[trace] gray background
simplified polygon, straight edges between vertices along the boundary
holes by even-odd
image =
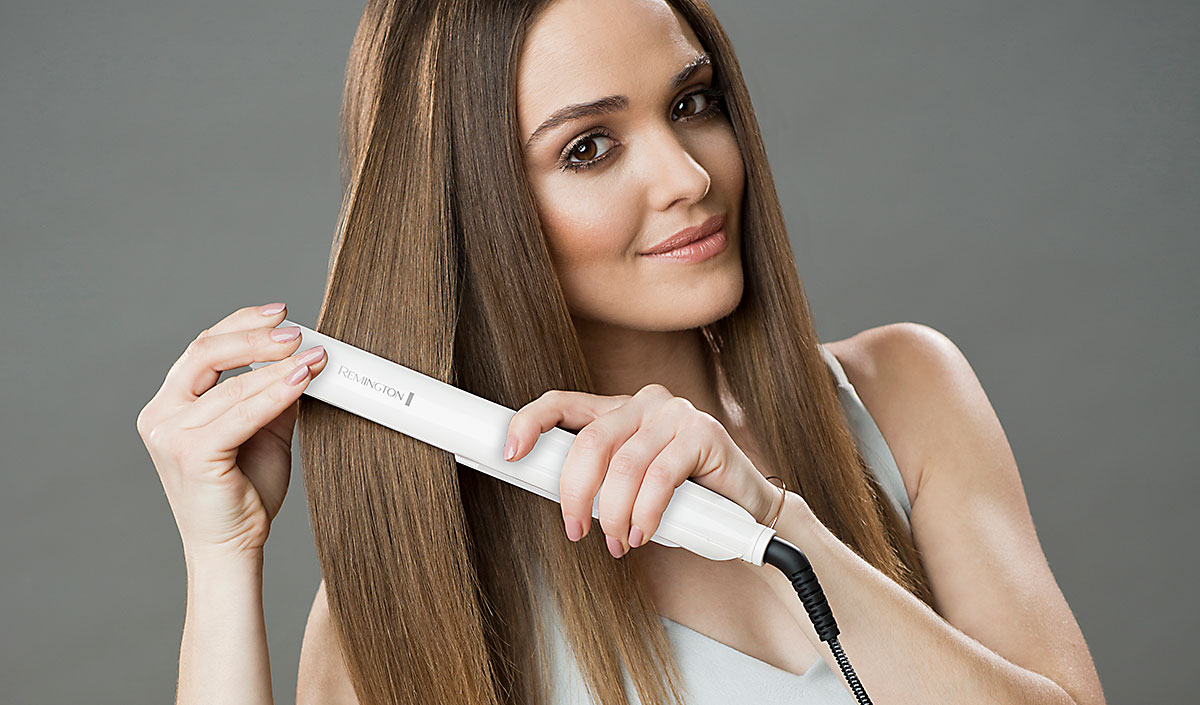
[[[713,5],[733,38],[754,98],[803,279],[826,342],[893,321],[918,321],[947,333],[971,360],[1011,441],[1045,553],[1093,651],[1110,703],[1180,701],[1193,694],[1198,617],[1194,508],[1200,485],[1191,443],[1198,427],[1197,316],[1200,6],[1193,2],[755,2],[720,0]],[[133,422],[192,336],[239,306],[284,300],[299,323],[314,324],[339,202],[335,125],[346,56],[361,2],[7,2],[0,11],[0,299],[3,303],[3,490],[0,494],[3,626],[0,679],[7,703],[168,702],[173,696],[185,600],[185,573],[174,518]],[[267,547],[265,598],[276,698],[291,703],[303,626],[319,577],[298,471]]]

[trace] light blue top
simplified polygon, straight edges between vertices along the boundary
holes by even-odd
[[[802,676],[785,671],[660,615],[680,668],[687,705],[726,705],[730,703],[853,705],[856,701],[847,690],[840,672],[830,669],[824,658],[820,658]],[[861,453],[907,527],[911,508],[899,469],[881,433],[834,355],[821,344],[820,349],[837,380],[837,392]],[[554,705],[592,705],[582,674],[571,656],[559,623],[550,619],[548,632]],[[625,690],[630,704],[641,705],[632,681],[625,673]]]

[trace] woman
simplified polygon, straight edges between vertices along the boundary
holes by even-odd
[[[971,367],[949,340],[926,326],[895,323],[821,347],[800,284],[746,88],[727,37],[701,0],[613,0],[380,2],[367,6],[350,55],[342,117],[345,198],[318,327],[323,332],[518,410],[509,427],[514,460],[529,453],[540,433],[557,425],[580,433],[563,469],[561,507],[456,464],[448,454],[300,394],[326,364],[321,350],[215,384],[221,370],[290,356],[300,341],[274,339],[284,306],[240,309],[196,337],[137,420],[177,518],[187,557],[190,596],[180,660],[179,700],[271,702],[261,600],[262,545],[287,488],[292,432],[296,423],[322,576],[303,647],[299,688],[301,702],[724,702],[714,671],[748,700],[767,673],[798,702],[852,702],[787,581],[774,568],[708,560],[650,542],[672,490],[688,478],[727,496],[808,554],[838,620],[842,643],[867,691],[879,702],[1028,702],[1095,705],[1105,701],[1087,647],[1038,545],[1011,450]],[[679,636],[689,632],[733,659],[698,669]],[[704,238],[658,255],[655,247],[681,230]]]

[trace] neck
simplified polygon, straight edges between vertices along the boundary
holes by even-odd
[[[595,393],[602,395],[632,395],[648,384],[657,383],[663,385],[672,395],[686,398],[698,409],[711,415],[733,433],[741,420],[727,394],[702,332],[699,328],[672,331],[650,331],[629,329],[591,321],[576,320],[576,325],[582,349],[591,375]]]

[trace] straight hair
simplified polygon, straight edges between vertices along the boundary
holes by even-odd
[[[316,330],[515,410],[551,389],[593,391],[591,379],[545,240],[522,158],[516,103],[517,64],[526,32],[548,0],[370,0],[361,16],[347,64],[339,128],[343,199]],[[551,699],[545,630],[537,614],[548,599],[595,703],[625,705],[624,667],[642,703],[684,702],[683,683],[668,638],[647,591],[628,562],[611,560],[599,530],[574,543],[565,536],[558,505],[455,462],[453,455],[304,395],[299,406],[298,435],[311,523],[338,643],[359,703],[548,703]],[[761,136],[732,44],[703,0],[671,0],[709,53],[746,169],[740,229],[745,289],[736,311],[701,328],[711,362],[719,367],[771,467],[804,498],[818,519],[862,558],[927,604],[933,601],[912,537],[861,456],[837,396],[833,374],[823,359],[806,295],[801,285]]]

